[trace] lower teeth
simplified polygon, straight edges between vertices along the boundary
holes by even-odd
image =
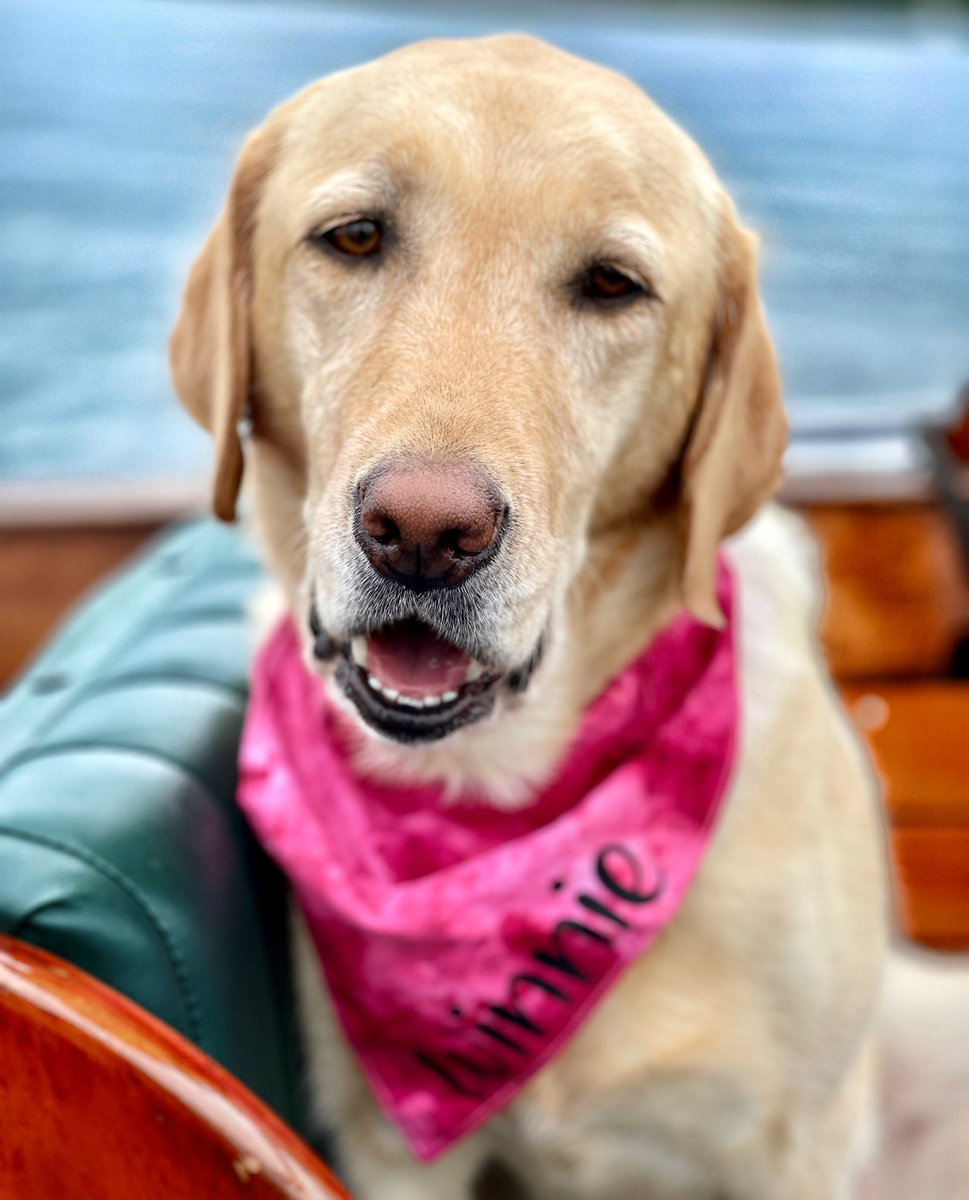
[[[457,700],[460,694],[458,690],[451,690],[439,696],[430,696],[421,698],[402,695],[398,690],[384,686],[377,677],[371,674],[366,674],[366,681],[370,689],[394,705],[417,709],[438,707],[442,704],[448,704]]]

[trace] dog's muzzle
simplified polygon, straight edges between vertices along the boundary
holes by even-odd
[[[335,665],[335,679],[367,725],[402,743],[437,740],[490,714],[501,691],[522,692],[543,654],[540,643],[526,661],[512,670],[495,647],[501,624],[495,601],[500,553],[511,525],[511,510],[496,482],[478,462],[433,459],[400,453],[381,460],[358,480],[349,498],[353,535],[360,552],[352,562],[347,587],[356,604],[346,632],[336,638],[324,629],[314,606],[309,618],[317,659]]]

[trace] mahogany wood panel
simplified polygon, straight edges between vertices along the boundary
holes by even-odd
[[[348,1195],[314,1154],[246,1088],[178,1034],[111,989],[56,958],[8,937],[0,939],[0,1197],[21,1200],[278,1200],[349,1200]]]
[[[969,588],[956,537],[941,509],[925,502],[887,505],[814,505],[802,511],[822,547],[828,579],[828,601],[821,632],[834,675],[842,680],[863,677],[945,676],[950,670],[954,648],[969,631]]]
[[[915,940],[939,950],[969,951],[969,825],[958,827],[900,827],[892,833],[893,863],[897,881],[896,908],[902,929]]]
[[[908,825],[969,825],[969,681],[935,681],[920,683],[888,683],[872,681],[870,685],[845,686],[842,690],[854,719],[869,740],[884,781],[888,810],[893,823]]]
[[[887,812],[891,823],[897,910],[903,930],[918,941],[940,949],[969,948],[969,682],[877,683],[843,688],[850,712],[869,742],[882,778]]]
[[[117,567],[158,530],[159,524],[141,524],[129,526],[80,528],[42,528],[0,531],[0,690],[24,667],[83,593]]]

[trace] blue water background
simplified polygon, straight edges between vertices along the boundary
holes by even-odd
[[[900,15],[795,19],[779,10],[725,15],[724,10],[580,5],[394,7],[343,3],[274,4],[225,0],[5,0],[0,7],[0,478],[181,476],[201,472],[207,461],[206,441],[176,406],[166,375],[165,346],[184,273],[221,202],[239,140],[270,106],[321,74],[367,59],[420,36],[527,29],[628,73],[700,141],[737,197],[744,217],[763,234],[765,291],[797,426],[838,418],[862,408],[884,414],[886,424],[916,410],[943,407],[969,373],[969,39],[965,20]]]

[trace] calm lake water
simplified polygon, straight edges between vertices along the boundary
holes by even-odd
[[[596,6],[413,8],[328,3],[278,4],[173,0],[5,0],[0,7],[0,479],[194,474],[206,464],[206,441],[176,407],[166,376],[165,345],[185,270],[221,200],[240,138],[273,104],[320,74],[367,59],[420,36],[525,29],[625,71],[699,139],[737,196],[744,218],[764,235],[763,269],[769,314],[778,340],[796,424],[804,427],[862,410],[882,413],[887,424],[917,410],[941,408],[969,375],[969,26],[899,17],[804,25],[767,13],[727,21],[712,10]]]

